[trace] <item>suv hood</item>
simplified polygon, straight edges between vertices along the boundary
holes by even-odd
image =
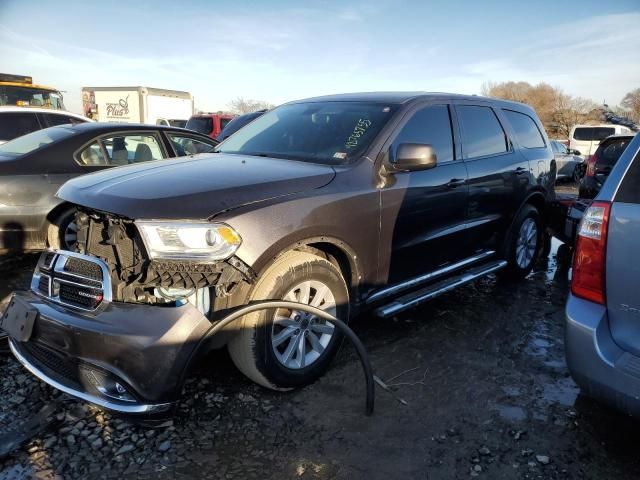
[[[194,157],[164,160],[113,168],[73,179],[64,184],[56,194],[59,198],[82,206],[134,219],[206,219],[220,212],[247,204],[319,188],[329,183],[335,175],[333,167],[290,160],[226,154],[200,154]]]

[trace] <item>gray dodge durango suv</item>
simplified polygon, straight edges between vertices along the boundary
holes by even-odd
[[[629,414],[640,415],[640,259],[638,252],[640,238],[640,136],[636,136],[630,143],[612,170],[597,197],[585,213],[578,232],[570,296],[566,308],[566,353],[568,365],[574,379],[586,394],[602,400]]]
[[[346,321],[355,311],[371,310],[383,318],[393,316],[453,288],[495,271],[517,278],[529,274],[540,248],[548,202],[554,197],[555,167],[549,141],[534,111],[526,105],[473,96],[414,93],[369,93],[329,96],[293,102],[269,111],[221,143],[214,154],[122,167],[85,176],[66,182],[57,196],[77,206],[77,251],[45,251],[34,274],[30,291],[16,294],[3,322],[16,357],[40,378],[74,395],[115,410],[137,413],[167,409],[175,402],[188,367],[199,353],[226,345],[236,366],[253,381],[273,389],[290,389],[310,383],[326,370],[342,339],[333,325],[300,311],[283,309],[252,314],[213,337],[207,333],[232,308],[263,299],[287,299],[319,307]]]

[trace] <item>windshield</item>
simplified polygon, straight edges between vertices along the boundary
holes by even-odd
[[[341,164],[359,156],[364,152],[395,111],[396,107],[376,103],[354,102],[316,102],[284,105],[263,115],[231,136],[218,147],[217,151],[225,153],[268,156],[293,159],[320,163]]]
[[[200,133],[207,134],[207,135],[211,132],[213,128],[212,119],[211,117],[191,117],[186,124],[186,128]]]
[[[44,89],[4,85],[0,85],[0,106],[20,106],[41,107],[64,110],[64,107],[61,94],[57,92]]]
[[[74,130],[70,128],[60,127],[53,127],[42,130],[39,130],[22,136],[1,145],[0,146],[0,154],[12,156],[18,156],[26,154],[48,145],[56,141],[70,136],[74,134]]]

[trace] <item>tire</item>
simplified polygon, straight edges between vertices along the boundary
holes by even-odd
[[[260,385],[275,390],[287,390],[304,386],[312,383],[326,372],[342,341],[342,336],[334,327],[325,325],[324,321],[303,316],[280,308],[278,312],[270,311],[255,312],[238,321],[239,329],[228,343],[228,350],[233,361],[239,370],[249,378]],[[300,300],[308,283],[308,298],[312,304],[317,299],[329,299],[320,305],[343,321],[349,321],[349,291],[340,270],[327,260],[307,252],[290,251],[282,255],[260,277],[249,295],[248,301],[278,299]],[[297,346],[290,352],[292,342]],[[310,341],[314,335],[315,342]],[[300,351],[307,353],[301,356]]]
[[[512,228],[508,236],[505,252],[505,258],[508,263],[507,267],[503,270],[504,275],[514,279],[521,279],[527,276],[531,271],[538,257],[542,244],[542,221],[539,213],[536,208],[530,205],[524,205],[517,215]],[[530,239],[532,243],[527,243],[524,247],[521,241]]]
[[[545,232],[542,236],[542,246],[540,250],[540,258],[543,259],[547,259],[549,256],[551,251],[552,245],[552,239],[553,237],[549,234]]]
[[[57,215],[49,225],[47,231],[47,243],[50,248],[74,251],[76,240],[71,238],[72,232],[76,233],[75,224],[75,219],[76,209],[70,208]]]

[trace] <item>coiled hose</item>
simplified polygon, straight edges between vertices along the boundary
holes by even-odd
[[[374,407],[375,386],[373,372],[367,353],[363,345],[357,336],[349,326],[344,322],[323,310],[306,304],[282,300],[265,300],[263,301],[257,301],[245,306],[239,308],[223,318],[210,328],[203,338],[210,337],[220,332],[224,327],[248,314],[258,311],[272,309],[283,308],[302,311],[323,319],[331,323],[341,331],[349,340],[356,350],[363,368],[366,384],[366,403],[365,414],[370,417],[373,413]]]

